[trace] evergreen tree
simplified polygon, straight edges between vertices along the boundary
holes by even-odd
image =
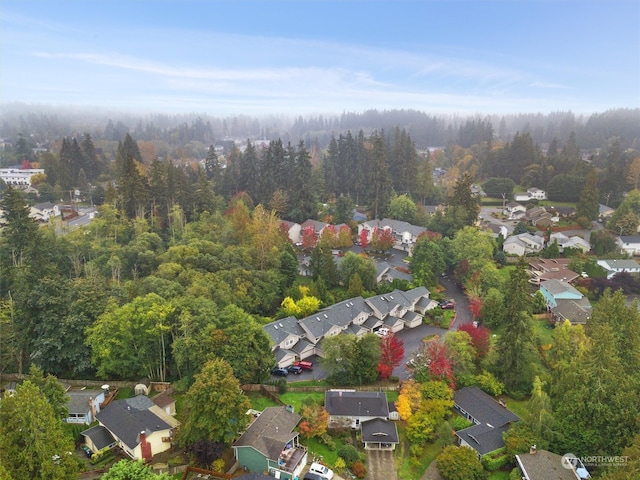
[[[596,170],[592,168],[587,176],[586,182],[581,194],[580,195],[580,199],[576,206],[577,208],[577,217],[584,217],[591,221],[597,220],[599,213],[599,203],[598,176]]]
[[[386,213],[391,194],[391,185],[383,140],[382,135],[377,134],[372,137],[372,143],[368,167],[368,173],[369,177],[368,186],[370,193],[370,198],[369,202],[374,218],[382,218]]]

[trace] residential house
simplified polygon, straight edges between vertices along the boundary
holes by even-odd
[[[640,235],[627,235],[618,237],[617,243],[620,249],[621,253],[627,254],[631,256],[640,255]]]
[[[35,219],[40,222],[48,222],[51,217],[60,216],[60,211],[59,207],[51,202],[43,202],[30,207],[30,212],[29,216]]]
[[[83,389],[81,390],[69,390],[65,393],[68,397],[67,403],[68,411],[68,415],[64,422],[71,423],[83,423],[89,425],[95,420],[96,414],[100,412],[101,405],[105,400],[105,390],[93,390]]]
[[[383,326],[395,332],[404,328],[413,328],[423,323],[422,314],[436,305],[429,297],[430,293],[425,287],[419,287],[405,292],[397,289],[387,294],[366,299],[355,297],[333,305],[300,320],[290,316],[270,323],[262,327],[272,340],[272,347],[278,367],[286,367],[296,361],[315,355],[322,356],[321,342],[324,338],[345,333],[353,334],[359,337],[376,331]]]
[[[573,249],[580,250],[584,253],[591,251],[591,246],[589,242],[578,236],[573,236],[569,237],[561,232],[556,232],[551,234],[549,239],[548,244],[550,244],[556,241],[561,252],[568,248]]]
[[[365,229],[367,232],[369,242],[376,227],[380,230],[391,230],[395,241],[394,248],[401,250],[410,251],[419,236],[427,231],[425,228],[413,225],[407,222],[385,218],[381,220],[372,220],[358,225],[358,236]]]
[[[533,235],[529,233],[524,233],[507,237],[503,243],[503,250],[505,254],[521,256],[527,255],[540,252],[544,247],[544,240],[541,236]]]
[[[577,278],[579,274],[569,269],[568,266],[571,259],[565,258],[546,259],[542,258],[534,258],[529,261],[529,266],[528,271],[530,275],[530,279],[529,282],[535,285],[540,285],[540,283],[550,279],[561,280],[569,283]]]
[[[553,225],[552,215],[543,207],[533,207],[528,209],[526,213],[526,219],[534,226],[540,228],[546,228]]]
[[[590,478],[589,474],[583,464],[578,458],[572,459],[566,456],[562,456],[545,450],[538,449],[533,445],[529,452],[515,455],[516,461],[523,480],[578,480]]]
[[[300,236],[302,236],[307,228],[311,228],[315,234],[316,238],[319,239],[321,235],[323,230],[330,224],[322,222],[316,220],[308,219],[300,225]]]
[[[602,218],[608,218],[612,216],[615,211],[616,210],[606,205],[600,204],[599,205],[599,217]]]
[[[507,238],[509,234],[509,232],[506,226],[493,223],[487,221],[484,225],[484,229],[492,231],[492,236],[497,239],[498,237],[502,236],[503,240]]]
[[[473,422],[472,426],[456,432],[459,444],[474,449],[479,458],[504,446],[503,434],[507,431],[511,424],[520,420],[520,418],[490,396],[475,386],[461,388],[454,393],[454,409],[464,417]]]
[[[592,308],[588,299],[574,287],[565,281],[552,279],[540,283],[540,291],[544,296],[549,310],[553,316],[555,323],[561,323],[568,319],[573,324],[585,324],[591,313]]]
[[[518,192],[514,193],[514,200],[518,202],[527,202],[531,200],[545,200],[547,197],[546,191],[539,189],[535,187],[531,187],[525,192]]]
[[[240,467],[251,472],[267,472],[270,476],[286,480],[291,480],[302,477],[302,472],[307,463],[307,449],[299,443],[299,434],[294,430],[302,417],[294,412],[291,407],[278,406],[265,408],[263,412],[254,416],[254,420],[232,446],[235,458]]]
[[[172,389],[168,389],[153,397],[152,400],[154,404],[160,408],[167,414],[172,416],[176,416],[176,402],[172,395]]]
[[[360,429],[362,433],[362,439],[366,449],[388,449],[393,450],[399,442],[396,424],[390,420],[398,419],[397,412],[394,406],[391,410],[385,392],[372,392],[348,390],[327,390],[325,394],[325,409],[329,415],[329,428],[345,428]]]
[[[291,221],[281,220],[280,223],[280,230],[286,233],[291,243],[296,244],[301,241],[301,236],[302,228],[300,224]]]
[[[413,280],[413,276],[411,274],[403,272],[394,268],[386,262],[382,261],[376,263],[376,282],[379,284],[383,282],[387,282],[391,283],[396,279],[405,281],[410,282]]]
[[[133,459],[148,461],[155,455],[171,448],[174,432],[179,423],[170,415],[166,414],[164,410],[157,406],[147,397],[142,395],[131,398],[114,401],[96,414],[96,418],[101,426],[108,431],[113,438],[111,444],[119,447]],[[82,433],[85,437],[90,448],[100,442],[104,443],[104,429],[90,429]]]
[[[604,259],[599,261],[598,259],[597,264],[602,267],[607,271],[607,279],[611,278],[618,273],[625,272],[632,274],[636,274],[640,273],[640,264],[636,260],[630,259],[613,260],[611,259]]]
[[[519,203],[514,201],[515,202],[510,202],[506,204],[503,213],[509,217],[509,219],[518,219],[524,216],[527,210],[526,207]]]

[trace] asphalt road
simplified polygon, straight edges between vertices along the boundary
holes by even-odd
[[[473,318],[468,307],[468,301],[461,289],[449,278],[441,278],[440,283],[445,289],[447,298],[451,298],[455,301],[456,307],[456,320],[448,330],[424,324],[412,329],[404,329],[396,333],[397,338],[401,339],[404,344],[405,355],[400,365],[394,369],[393,374],[401,380],[405,380],[409,378],[410,374],[406,367],[406,363],[411,357],[412,353],[419,349],[422,344],[424,338],[434,335],[443,335],[452,330],[456,330],[459,325],[473,322]],[[287,382],[292,382],[306,380],[323,379],[327,377],[327,372],[323,370],[320,364],[319,357],[314,356],[304,360],[313,362],[313,371],[303,371],[300,375],[289,374],[287,378]]]

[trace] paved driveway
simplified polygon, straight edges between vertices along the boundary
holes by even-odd
[[[397,476],[394,455],[393,451],[387,450],[368,450],[367,453],[368,458],[367,467],[368,470],[366,478],[369,480],[396,480]]]

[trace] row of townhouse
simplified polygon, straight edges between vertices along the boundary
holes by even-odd
[[[381,220],[374,220],[363,222],[358,225],[358,236],[360,236],[363,230],[367,231],[368,239],[371,240],[373,233],[376,229],[383,230],[390,230],[394,236],[395,242],[394,248],[410,251],[418,236],[427,231],[425,228],[413,225],[407,222],[386,218]],[[318,239],[326,228],[331,225],[327,223],[310,219],[300,224],[283,220],[281,223],[282,227],[286,232],[291,242],[298,245],[302,240],[302,236],[306,229],[312,229]],[[345,224],[334,225],[337,232],[344,227],[349,227]]]
[[[333,305],[305,318],[300,319],[290,316],[265,325],[264,329],[271,339],[272,347],[278,367],[284,368],[296,361],[316,355],[322,356],[321,342],[324,338],[346,333],[362,336],[368,333],[372,333],[383,327],[395,332],[407,328],[413,328],[422,324],[424,312],[436,307],[437,303],[429,298],[430,292],[424,286],[407,291],[395,290],[390,293],[367,298],[355,297]]]
[[[551,233],[549,241],[545,242],[544,236],[528,233],[524,233],[507,237],[503,244],[503,251],[507,254],[517,255],[520,256],[539,253],[544,249],[546,245],[556,242],[561,253],[567,248],[578,249],[585,253],[591,251],[591,246],[589,242],[578,236],[573,236],[569,237],[561,232]]]

